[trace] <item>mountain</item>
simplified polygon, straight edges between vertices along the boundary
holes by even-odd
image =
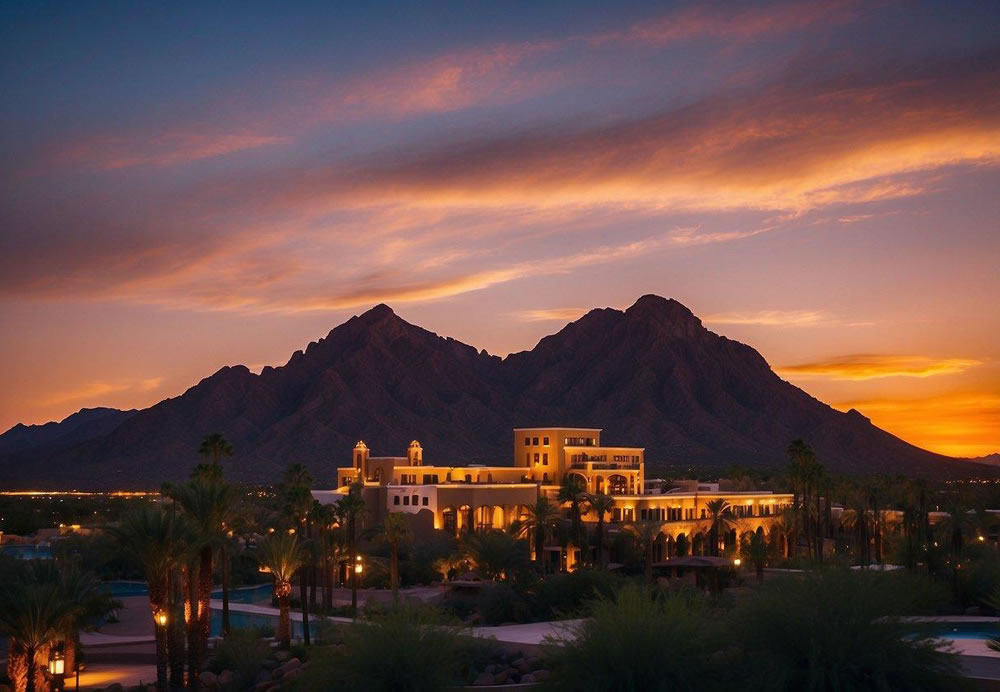
[[[985,456],[966,459],[968,461],[980,464],[983,464],[1000,467],[1000,453],[994,453]]]
[[[0,484],[21,488],[53,478],[63,488],[157,488],[162,480],[181,480],[197,460],[195,452],[204,434],[221,431],[233,444],[237,456],[224,462],[231,476],[244,481],[274,482],[288,463],[299,460],[309,467],[320,486],[333,484],[336,466],[348,464],[353,443],[364,438],[376,455],[402,454],[411,438],[422,441],[428,464],[510,463],[512,426],[573,425],[604,428],[604,442],[645,446],[651,471],[659,464],[721,467],[733,464],[774,468],[784,464],[787,442],[800,437],[812,445],[825,465],[837,472],[955,477],[997,472],[993,468],[946,457],[917,448],[876,427],[858,411],[838,412],[778,377],[755,349],[711,332],[683,304],[655,296],[644,296],[627,310],[595,309],[539,342],[533,349],[503,359],[405,322],[383,304],[349,320],[278,367],[267,367],[257,376],[243,366],[225,367],[182,394],[130,416],[111,431],[59,449],[27,448],[0,455]]]
[[[40,425],[31,425],[17,424],[0,436],[0,456],[30,449],[53,448],[64,448],[80,442],[109,434],[122,422],[139,412],[135,410],[125,411],[111,408],[99,407],[98,408],[82,409],[59,422],[50,422]]]

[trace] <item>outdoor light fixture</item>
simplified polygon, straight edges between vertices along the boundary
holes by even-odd
[[[54,651],[51,656],[48,665],[50,674],[54,676],[62,676],[65,672],[65,661],[63,653],[60,651]]]
[[[161,609],[156,612],[155,619],[156,623],[161,627],[165,627],[168,621],[168,617],[166,611]]]
[[[356,558],[356,563],[354,568],[355,574],[361,574],[363,571],[363,567],[362,560],[359,554]]]
[[[736,567],[740,567],[741,563],[742,562],[740,558],[735,558],[733,561],[734,566]]]
[[[985,537],[983,535],[979,535],[978,538],[978,539],[980,542],[984,542],[985,541]]]

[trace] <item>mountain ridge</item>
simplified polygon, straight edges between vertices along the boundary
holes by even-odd
[[[709,331],[691,310],[674,300],[646,294],[624,311],[598,307],[538,342],[534,348],[501,357],[408,323],[383,304],[351,318],[291,356],[284,365],[264,368],[258,375],[241,365],[223,367],[182,393],[126,418],[110,432],[58,449],[26,450],[0,455],[5,486],[37,485],[39,471],[71,487],[157,487],[161,481],[181,479],[197,460],[195,452],[203,435],[219,431],[232,441],[237,454],[228,468],[239,481],[273,482],[287,463],[300,460],[311,469],[319,485],[330,484],[356,439],[366,439],[378,454],[400,453],[412,438],[421,439],[428,462],[455,465],[472,462],[510,464],[510,428],[550,423],[605,428],[605,442],[644,446],[652,469],[659,463],[719,467],[731,464],[775,468],[784,463],[784,448],[791,439],[805,438],[834,472],[915,474],[936,477],[987,474],[991,468],[924,451],[876,427],[859,412],[839,412],[780,378],[754,348]]]

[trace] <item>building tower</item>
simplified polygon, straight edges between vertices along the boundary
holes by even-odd
[[[422,465],[422,449],[420,444],[417,440],[413,440],[409,445],[407,452],[409,466],[418,466]]]
[[[354,467],[357,471],[357,475],[363,480],[368,477],[368,462],[370,451],[363,441],[358,441],[354,449]]]

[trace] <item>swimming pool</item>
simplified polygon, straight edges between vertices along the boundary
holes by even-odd
[[[52,559],[53,553],[49,547],[40,547],[36,545],[23,545],[15,544],[0,547],[0,553],[20,559],[29,560],[39,559],[44,560]]]
[[[258,603],[265,600],[270,600],[273,588],[271,584],[261,584],[253,586],[230,589],[230,602],[237,603]],[[116,598],[132,596],[140,596],[149,594],[146,582],[132,581],[110,581],[105,583],[105,587],[109,589],[112,596]],[[212,599],[222,599],[222,590],[216,590],[212,592]]]
[[[981,622],[961,623],[933,623],[928,627],[931,634],[936,637],[950,639],[985,639],[1000,638],[1000,623]]]

